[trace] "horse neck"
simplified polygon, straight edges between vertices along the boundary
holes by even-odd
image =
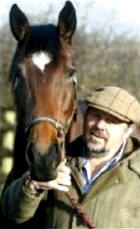
[[[26,144],[26,140],[24,130],[22,125],[20,124],[22,123],[18,123],[16,128],[15,137],[13,152],[13,167],[14,177],[15,179],[21,176],[27,169],[28,168],[25,156]]]

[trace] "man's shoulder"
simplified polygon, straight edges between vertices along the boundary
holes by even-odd
[[[140,175],[140,140],[136,138],[132,137],[129,139],[129,145],[131,145],[132,155],[129,160],[129,168],[139,175]]]

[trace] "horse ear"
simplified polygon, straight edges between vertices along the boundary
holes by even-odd
[[[73,5],[70,1],[67,1],[65,4],[65,5],[59,14],[58,23],[58,25],[60,36],[64,37],[66,39],[71,39],[75,31],[77,22],[76,13],[75,9]]]
[[[30,25],[27,18],[23,12],[21,11],[17,5],[18,4],[13,4],[10,11],[9,20],[11,30],[13,34],[17,41],[19,41],[23,40],[26,36],[27,32],[28,33],[30,26]]]

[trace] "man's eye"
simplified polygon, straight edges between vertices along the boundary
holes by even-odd
[[[93,117],[97,119],[101,118],[100,117],[99,115],[95,114],[93,114]]]
[[[106,121],[107,123],[118,124],[122,122],[118,119],[114,117],[110,116],[106,117]]]

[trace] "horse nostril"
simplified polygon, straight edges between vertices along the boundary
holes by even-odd
[[[33,164],[34,160],[34,156],[33,151],[34,143],[30,142],[29,142],[26,149],[26,159],[29,165],[32,161]]]
[[[57,161],[53,161],[55,162],[52,162],[52,169],[56,169],[56,168],[58,165]]]
[[[40,151],[36,144],[32,142],[29,142],[27,146],[26,152],[26,156],[27,162],[29,166],[31,177],[36,180],[48,181],[56,178],[57,174],[57,168],[60,163],[62,159],[61,151],[56,143],[52,142],[49,148],[44,149]]]

